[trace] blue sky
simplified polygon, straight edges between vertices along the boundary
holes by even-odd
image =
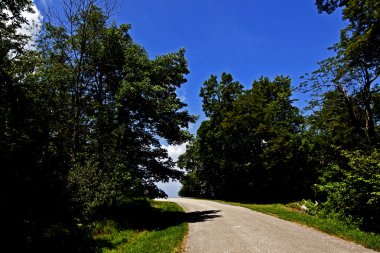
[[[267,76],[271,78],[277,75],[287,75],[291,77],[294,85],[298,84],[300,76],[317,68],[317,62],[333,54],[326,49],[339,40],[339,31],[344,25],[339,11],[332,15],[318,14],[315,4],[315,0],[233,0],[123,0],[120,8],[115,17],[118,24],[129,22],[132,26],[131,34],[135,42],[143,46],[152,58],[157,55],[173,52],[185,47],[190,71],[187,84],[178,92],[188,105],[188,110],[193,114],[201,115],[200,119],[191,130],[193,134],[204,117],[201,108],[201,100],[198,95],[201,85],[212,74],[220,75],[223,71],[231,73],[235,79],[244,84],[246,88],[250,88],[253,81],[261,76]],[[179,185],[174,183],[162,186],[170,196],[175,196]],[[52,5],[55,1],[49,0],[36,0],[38,7]],[[296,93],[294,97],[300,99],[297,105],[302,106],[302,100],[308,99],[305,95]],[[174,151],[178,155],[179,150]]]
[[[224,71],[230,73],[249,89],[253,80],[263,76],[273,77],[277,75],[288,75],[293,79],[293,84],[298,84],[300,76],[317,68],[317,62],[332,54],[326,49],[339,40],[339,31],[344,24],[338,11],[334,15],[318,14],[313,0],[268,0],[264,1],[252,0],[219,1],[215,0],[163,0],[157,1],[149,0],[125,0],[122,8],[118,14],[118,21],[132,24],[131,33],[135,41],[144,46],[151,57],[185,48],[190,70],[187,83],[179,94],[185,97],[188,104],[190,112],[203,116],[201,109],[201,101],[198,95],[201,85],[212,74],[220,75]],[[295,94],[297,98],[304,98],[299,94]]]

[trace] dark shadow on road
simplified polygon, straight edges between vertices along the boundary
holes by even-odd
[[[206,211],[198,211],[186,213],[185,214],[186,219],[185,220],[186,222],[193,223],[202,222],[214,219],[222,216],[218,214],[221,211],[219,210],[208,210]]]
[[[166,210],[164,211],[157,208],[151,206],[145,202],[137,202],[130,206],[125,206],[115,210],[115,208],[109,218],[115,221],[118,225],[120,229],[129,228],[141,230],[145,229],[148,230],[160,230],[186,222],[191,223],[203,222],[217,218],[222,216],[219,214],[220,210],[210,210],[190,212],[187,213],[175,210]]]

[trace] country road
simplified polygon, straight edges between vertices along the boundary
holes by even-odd
[[[189,232],[186,244],[185,253],[247,253],[251,252],[264,253],[268,252],[291,253],[301,252],[306,253],[353,253],[376,252],[358,245],[336,238],[306,227],[253,211],[245,208],[223,204],[211,201],[190,199],[186,198],[171,198],[166,200],[179,204],[189,214],[195,218],[189,221]]]

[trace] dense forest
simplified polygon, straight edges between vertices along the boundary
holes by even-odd
[[[223,73],[219,79],[214,75],[204,82],[200,92],[203,103],[203,110],[208,119],[201,123],[195,138],[189,143],[186,153],[179,158],[179,166],[188,171],[181,181],[183,185],[179,195],[260,203],[277,202],[285,203],[305,199],[319,215],[330,216],[355,224],[366,230],[380,232],[380,142],[379,138],[380,102],[379,84],[380,68],[380,3],[375,0],[317,0],[316,5],[320,13],[342,11],[347,25],[341,32],[340,41],[331,47],[335,55],[320,62],[317,70],[304,76],[301,85],[292,86],[290,78],[283,76],[278,76],[272,80],[264,77],[254,81],[250,89],[243,89],[243,85],[233,79],[231,74]],[[310,99],[307,113],[303,115],[293,104],[292,93],[294,89],[305,92]]]
[[[180,195],[187,196],[255,202],[289,202],[302,199],[318,201],[319,212],[352,222],[369,231],[380,232],[380,141],[379,137],[380,97],[378,82],[380,74],[380,5],[378,0],[315,0],[319,12],[343,11],[343,17],[347,25],[341,32],[341,39],[331,48],[335,55],[319,63],[319,69],[305,76],[302,85],[294,87],[289,77],[280,75],[272,80],[264,77],[254,81],[249,90],[227,73],[223,73],[219,79],[215,74],[203,83],[200,94],[207,119],[202,122],[195,137],[188,132],[188,125],[196,121],[197,116],[190,114],[176,92],[185,82],[189,71],[184,49],[171,53],[151,58],[141,45],[135,43],[129,33],[131,25],[112,23],[112,1],[80,0],[63,0],[63,11],[58,16],[53,12],[44,20],[37,37],[32,42],[29,36],[19,33],[19,29],[28,23],[23,13],[33,11],[31,0],[1,0],[0,5],[0,213],[3,219],[1,236],[2,246],[12,245],[13,251],[27,252],[37,249],[48,252],[52,244],[56,252],[89,251],[83,224],[104,217],[123,204],[132,200],[166,196],[154,183],[171,179],[180,179],[183,185]],[[162,141],[175,145],[189,142],[186,153],[180,157],[178,164],[186,173],[176,169],[175,164],[161,144]],[[296,88],[310,95],[310,112],[306,117],[293,103],[291,91]],[[82,247],[66,248],[76,243]]]

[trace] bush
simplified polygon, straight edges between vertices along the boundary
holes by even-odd
[[[324,209],[327,213],[334,214],[342,219],[356,223],[363,229],[376,232],[380,232],[380,151],[375,149],[367,153],[362,151],[346,152],[341,153],[346,160],[345,164],[337,165],[336,164],[329,167],[330,171],[328,172],[337,175],[341,175],[339,180],[327,182],[316,186],[317,190],[325,194],[326,200],[323,205]]]

